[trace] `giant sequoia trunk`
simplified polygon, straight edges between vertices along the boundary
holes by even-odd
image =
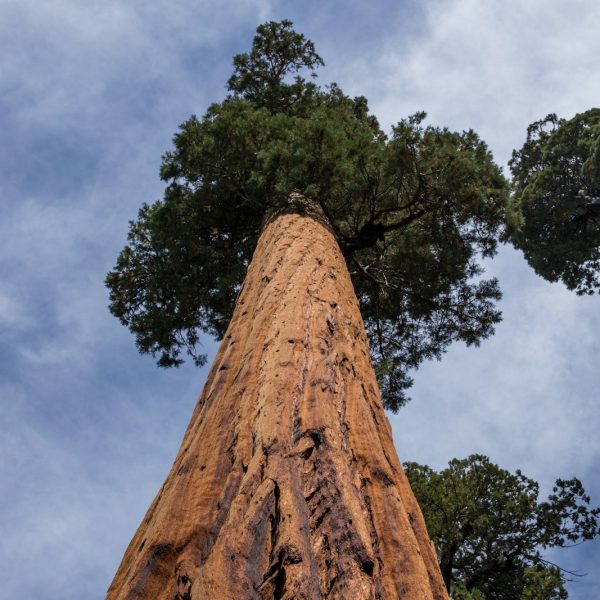
[[[107,599],[190,600],[308,599],[334,598],[348,600],[377,599],[443,600],[447,596],[424,521],[396,454],[371,363],[366,335],[345,261],[332,234],[324,224],[306,214],[288,213],[273,217],[263,230],[230,324],[169,475],[130,544],[108,592]]]

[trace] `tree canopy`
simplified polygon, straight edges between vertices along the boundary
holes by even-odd
[[[539,501],[539,485],[519,470],[513,473],[501,468],[482,455],[472,455],[463,460],[455,459],[450,461],[447,468],[437,472],[427,466],[412,462],[404,463],[405,471],[425,518],[430,536],[436,547],[443,578],[454,600],[559,600],[567,597],[563,571],[544,557],[544,551],[553,548],[565,548],[593,538],[600,533],[598,526],[600,508],[589,508],[590,499],[578,479],[557,479],[552,492],[546,501]]]
[[[520,150],[514,151],[510,165],[513,176],[514,203],[522,215],[522,225],[513,231],[512,239],[515,246],[523,251],[526,259],[538,274],[550,281],[561,281],[570,289],[576,290],[578,294],[590,294],[600,290],[600,109],[593,108],[568,120],[558,118],[554,113],[528,127],[526,142]]]
[[[400,120],[387,135],[381,130],[364,97],[349,97],[334,83],[321,87],[303,78],[324,63],[311,42],[293,30],[290,20],[260,25],[249,53],[235,56],[226,99],[210,106],[202,118],[191,116],[174,136],[174,147],[162,157],[161,178],[167,183],[163,199],[141,206],[137,220],[131,221],[128,242],[106,280],[110,291],[111,311],[134,333],[139,350],[157,357],[159,366],[180,365],[186,352],[200,365],[205,359],[198,349],[201,332],[222,337],[266,216],[283,207],[292,191],[317,201],[326,216],[347,261],[364,318],[386,407],[396,409],[406,401],[406,389],[412,384],[408,372],[426,358],[439,357],[453,340],[475,345],[492,333],[501,316],[495,305],[501,294],[496,279],[482,279],[481,258],[493,256],[504,232],[509,186],[484,143],[473,131],[457,132],[424,124],[424,112]]]

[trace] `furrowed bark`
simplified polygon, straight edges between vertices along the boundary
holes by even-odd
[[[377,599],[444,600],[448,598],[422,516],[397,457],[371,365],[366,335],[345,261],[332,233],[321,222],[305,214],[290,213],[277,215],[267,223],[259,241],[232,318],[169,475],[130,544],[107,595],[107,600],[190,600]]]

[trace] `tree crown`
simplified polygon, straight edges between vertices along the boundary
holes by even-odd
[[[510,164],[513,177],[514,204],[522,216],[521,225],[512,231],[512,240],[515,246],[523,251],[525,258],[538,274],[550,281],[562,280],[565,285],[579,294],[590,294],[600,290],[600,109],[593,108],[568,120],[559,119],[554,113],[528,127],[526,142],[521,149],[514,151]]]
[[[293,30],[290,21],[260,25],[250,52],[234,57],[234,71],[228,83],[231,94],[221,103],[211,105],[202,119],[192,115],[174,136],[174,148],[164,155],[160,174],[167,184],[163,199],[142,207],[136,221],[131,222],[128,242],[107,278],[113,312],[135,335],[139,351],[157,356],[160,366],[180,365],[185,350],[200,364],[204,360],[197,350],[200,333],[223,335],[266,214],[285,206],[290,192],[297,192],[318,201],[345,255],[361,306],[386,406],[396,410],[406,399],[405,390],[412,384],[408,372],[426,358],[438,357],[456,339],[474,345],[491,334],[501,315],[494,305],[501,295],[496,281],[482,279],[481,257],[493,255],[503,230],[508,199],[506,182],[487,148],[473,131],[459,133],[423,124],[424,112],[400,121],[388,136],[381,130],[364,97],[349,98],[335,83],[321,88],[297,74],[304,69],[311,72],[322,63],[311,42]]]
[[[437,548],[441,570],[448,589],[458,588],[458,594],[469,592],[473,599],[478,598],[476,592],[488,600],[520,600],[539,597],[548,600],[565,598],[562,571],[543,557],[544,550],[559,547],[568,547],[593,538],[599,534],[598,523],[600,508],[589,508],[590,499],[577,477],[569,480],[558,479],[547,500],[539,501],[539,485],[519,470],[513,473],[501,468],[482,455],[472,455],[465,459],[450,460],[447,468],[437,472],[425,465],[409,462],[403,466],[424,515],[430,536]],[[533,594],[541,589],[546,590],[542,596]]]
[[[259,105],[267,107],[273,111],[290,110],[292,106],[316,91],[316,86],[305,81],[301,76],[296,75],[292,84],[285,81],[288,76],[306,69],[315,77],[315,67],[324,65],[322,58],[317,54],[313,43],[292,29],[293,23],[287,19],[280,22],[269,22],[259,26],[250,53],[239,54],[233,57],[234,71],[228,81],[228,89],[238,96],[243,97]]]

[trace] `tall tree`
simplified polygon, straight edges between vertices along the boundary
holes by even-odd
[[[514,152],[510,165],[513,176],[514,194],[513,202],[522,219],[520,226],[513,228],[512,239],[515,246],[523,251],[526,259],[538,274],[550,281],[561,281],[570,289],[576,290],[578,294],[591,294],[600,290],[600,109],[595,108],[577,115],[570,120],[560,119],[553,113],[529,126],[526,141],[521,149]]]
[[[444,582],[455,599],[512,600],[559,600],[567,597],[562,570],[544,558],[544,551],[553,548],[565,548],[591,539],[600,534],[598,526],[600,508],[589,508],[590,498],[577,478],[569,480],[558,479],[547,500],[539,501],[539,485],[520,471],[513,473],[501,468],[482,455],[472,455],[465,459],[452,459],[446,468],[438,472],[425,465],[409,462],[404,464],[406,474],[424,515],[430,535],[436,547]]]
[[[507,184],[483,142],[472,131],[460,133],[423,125],[424,113],[399,122],[388,137],[381,130],[364,97],[348,98],[335,83],[322,88],[301,76],[323,63],[311,43],[286,21],[259,26],[250,53],[236,56],[227,99],[210,107],[202,120],[192,116],[174,137],[174,149],[164,156],[161,174],[167,185],[163,200],[142,207],[114,270],[107,276],[112,311],[134,333],[140,351],[156,355],[161,366],[179,365],[184,351],[202,364],[197,347],[202,331],[224,339],[171,472],[128,549],[109,592],[109,598],[446,598],[446,593],[419,509],[396,457],[369,354],[375,362],[386,406],[396,410],[406,399],[410,370],[428,357],[437,357],[456,339],[473,345],[491,334],[500,316],[494,305],[500,294],[496,280],[483,280],[479,258],[493,255],[505,221]]]

